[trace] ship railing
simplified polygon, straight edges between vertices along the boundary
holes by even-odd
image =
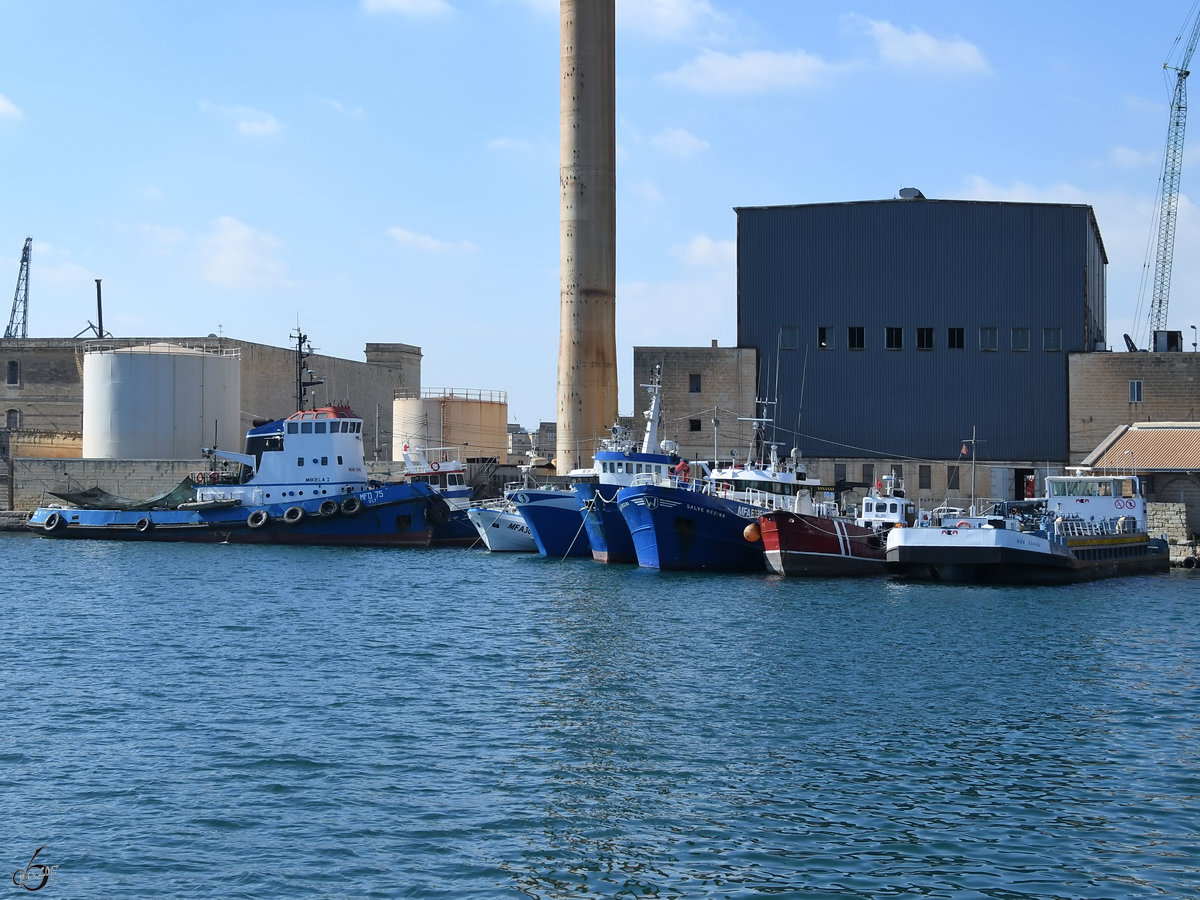
[[[231,471],[212,470],[214,471],[198,471],[190,473],[190,477],[194,485],[228,485],[240,483],[239,473]]]
[[[1142,530],[1136,517],[1129,516],[1095,520],[1085,520],[1078,518],[1059,517],[1053,521],[1053,536],[1064,538],[1078,538],[1095,537],[1137,533]]]

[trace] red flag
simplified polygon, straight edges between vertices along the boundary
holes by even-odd
[[[965,456],[966,454],[967,456],[968,450],[966,445],[965,442],[962,446],[961,451],[961,455]]]

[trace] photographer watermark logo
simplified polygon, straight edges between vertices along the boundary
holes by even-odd
[[[12,878],[14,885],[24,888],[29,891],[36,891],[46,886],[50,880],[50,876],[57,871],[58,865],[49,866],[35,861],[46,845],[41,845],[33,854],[25,867],[14,872]]]

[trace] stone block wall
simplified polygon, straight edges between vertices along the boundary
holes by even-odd
[[[649,393],[641,386],[650,383],[655,365],[661,365],[663,437],[677,442],[680,456],[691,459],[712,459],[714,450],[714,418],[718,420],[715,443],[718,454],[726,460],[734,449],[743,460],[749,446],[751,424],[737,419],[760,415],[755,405],[757,389],[757,351],[750,348],[721,348],[713,347],[634,347],[632,392],[633,429],[640,439],[644,432],[645,420],[642,414],[649,406]],[[787,440],[779,451],[784,455],[791,451]]]
[[[1192,422],[1200,419],[1200,353],[1119,352],[1115,353],[1073,353],[1068,356],[1070,425],[1069,432],[1070,463],[1078,464],[1117,428],[1139,422]],[[1142,400],[1130,402],[1130,382],[1140,382]]]
[[[13,458],[11,462],[12,486],[12,502],[10,507],[8,485],[0,495],[0,506],[19,510],[31,510],[41,505],[60,503],[49,491],[71,491],[99,487],[113,494],[132,499],[148,498],[177,486],[189,473],[209,469],[212,462],[204,460],[102,460]]]

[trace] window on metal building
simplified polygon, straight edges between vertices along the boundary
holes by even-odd
[[[865,349],[865,328],[862,326],[849,326],[847,330],[847,347],[851,350],[861,350]]]

